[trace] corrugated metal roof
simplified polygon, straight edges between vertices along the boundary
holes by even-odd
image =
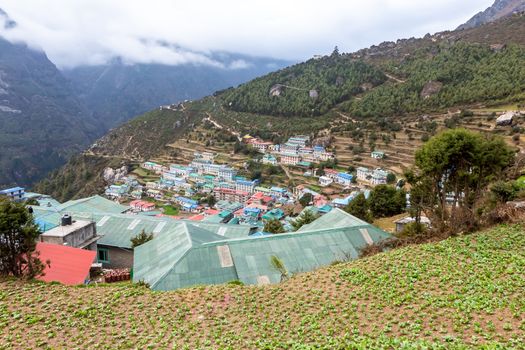
[[[36,250],[40,253],[39,257],[43,262],[50,261],[50,266],[46,265],[44,271],[44,275],[37,278],[47,282],[56,281],[68,285],[75,285],[84,283],[85,279],[89,277],[89,273],[91,265],[94,261],[96,256],[96,252],[87,250],[59,245],[44,243],[37,243]]]
[[[310,225],[314,229],[275,235],[242,237],[237,239],[218,238],[209,232],[200,231],[207,241],[176,243],[177,239],[168,237],[178,233],[170,232],[161,239],[155,239],[135,249],[135,264],[134,277],[135,281],[143,280],[151,284],[152,288],[158,290],[170,290],[200,284],[209,284],[224,283],[236,279],[248,284],[273,283],[280,281],[280,273],[271,266],[270,259],[272,255],[278,256],[290,273],[309,271],[329,264],[335,261],[353,259],[357,258],[359,250],[371,243],[390,237],[387,233],[336,208],[326,215]],[[168,244],[176,253],[163,253],[158,250]]]
[[[229,248],[219,257],[220,247],[204,247],[205,243],[224,239],[211,232],[188,223],[182,223],[176,228],[136,248],[134,252],[134,281],[146,281],[153,289],[160,290],[174,289],[173,286],[180,286],[215,283],[237,279],[232,262],[228,261]]]
[[[137,235],[143,230],[148,233],[152,233],[156,236],[173,229],[176,226],[185,222],[191,223],[193,226],[205,229],[224,238],[239,238],[248,236],[250,232],[250,227],[238,225],[229,225],[212,223],[196,222],[189,220],[179,220],[168,217],[151,217],[146,215],[116,214],[101,212],[75,212],[68,209],[63,211],[72,214],[73,220],[86,220],[96,222],[97,234],[102,236],[97,243],[103,245],[131,249],[131,239]],[[35,220],[45,222],[51,229],[53,224],[59,225],[62,214],[51,208],[33,207]]]
[[[335,208],[326,214],[322,216],[313,222],[309,224],[303,226],[297,231],[300,232],[318,230],[323,230],[329,228],[339,228],[359,226],[366,225],[371,225],[366,222],[353,216],[348,214],[341,209]]]
[[[57,210],[62,211],[87,212],[97,212],[118,213],[122,213],[130,209],[130,207],[121,205],[105,198],[97,195],[95,196],[74,200],[69,201],[57,206]]]

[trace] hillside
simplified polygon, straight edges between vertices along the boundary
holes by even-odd
[[[315,272],[298,274],[282,284],[262,287],[220,286],[205,286],[171,292],[153,292],[143,287],[126,284],[79,288],[37,282],[27,283],[5,280],[0,283],[0,348],[107,348],[254,349],[371,349],[411,349],[522,348],[525,335],[525,301],[522,296],[525,278],[525,237],[522,227],[503,226],[489,231],[426,245],[412,246],[348,263],[340,263]]]
[[[296,134],[305,134],[332,142],[329,146],[335,152],[340,166],[385,167],[399,174],[411,164],[414,152],[426,139],[442,129],[459,126],[479,131],[504,135],[509,143],[520,146],[523,119],[513,127],[495,128],[495,115],[508,109],[520,109],[525,100],[525,15],[515,15],[508,18],[468,30],[439,33],[419,39],[400,40],[395,43],[385,43],[350,54],[341,54],[335,51],[332,55],[310,60],[269,74],[234,88],[219,91],[212,96],[175,106],[168,111],[153,111],[112,131],[96,143],[84,156],[125,159],[131,163],[152,159],[164,163],[188,161],[194,150],[207,148],[223,155],[225,162],[242,163],[243,159],[232,155],[234,140],[246,133],[279,143]],[[48,193],[65,200],[62,184],[55,181],[65,173],[74,174],[74,168],[65,167],[37,186],[36,190]],[[88,194],[83,187],[83,174],[77,174],[68,192]],[[369,152],[376,149],[386,151],[388,157],[382,161],[370,160]],[[101,175],[95,173],[88,176],[90,183]],[[175,123],[177,132],[172,131]]]
[[[73,92],[69,83],[42,52],[35,51],[22,44],[12,44],[0,38],[0,150],[0,185],[18,184],[27,185],[41,178],[48,172],[65,163],[70,156],[81,151],[94,139],[103,134],[103,130],[90,116]]]
[[[477,14],[464,24],[457,28],[460,29],[467,29],[479,26],[505,17],[510,15],[514,13],[521,12],[525,11],[525,1],[521,0],[496,0],[494,4],[490,7],[485,10]]]

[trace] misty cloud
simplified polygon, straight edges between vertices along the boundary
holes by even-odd
[[[330,0],[326,1],[258,0],[245,1],[239,0],[208,1],[153,0],[147,1],[125,0],[0,0],[0,5],[18,25],[8,25],[0,18],[0,35],[11,41],[25,42],[33,48],[42,48],[59,67],[70,67],[86,64],[103,64],[118,56],[126,63],[196,64],[209,65],[227,69],[243,69],[251,64],[244,60],[225,63],[213,58],[212,52],[222,51],[295,60],[303,60],[315,54],[327,54],[337,44],[341,51],[349,52],[387,40],[416,36],[454,28],[491,4],[494,0],[440,0],[428,1],[406,0],[374,0],[368,1]]]

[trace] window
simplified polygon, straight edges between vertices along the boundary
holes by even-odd
[[[105,263],[109,263],[109,253],[108,249],[102,248],[98,248],[98,262]]]

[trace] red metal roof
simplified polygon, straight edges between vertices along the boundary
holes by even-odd
[[[89,277],[90,268],[96,257],[96,252],[82,249],[59,245],[39,242],[41,243],[37,243],[36,251],[40,252],[39,258],[45,265],[47,260],[51,261],[49,266],[46,265],[44,271],[45,275],[37,278],[45,282],[57,281],[63,284],[70,285],[75,285],[84,283],[85,279]]]

